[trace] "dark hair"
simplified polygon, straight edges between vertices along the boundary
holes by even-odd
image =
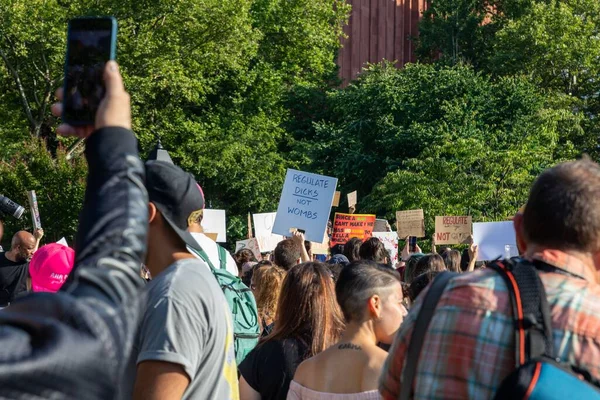
[[[285,277],[278,302],[276,322],[273,332],[268,336],[261,343],[295,337],[306,341],[309,349],[305,357],[311,357],[321,352],[335,343],[339,338],[344,328],[343,316],[336,301],[334,284],[328,269],[324,264],[317,262],[310,262],[297,265],[290,269]]]
[[[247,249],[242,249],[236,252],[233,257],[240,272],[242,267],[245,263],[250,262],[255,262],[257,261],[252,251],[246,248]]]
[[[388,256],[388,254],[382,241],[378,238],[372,237],[362,244],[360,248],[359,254],[361,259],[366,260],[370,260],[374,261],[378,263],[385,263]]]
[[[531,244],[559,250],[571,250],[594,253],[600,251],[600,166],[587,158],[578,161],[562,163],[543,172],[536,180],[530,192],[528,201],[523,212],[523,232],[525,240]]]
[[[340,244],[339,244],[334,245],[336,246],[330,247],[330,255],[333,256],[339,254],[344,254],[344,245]]]
[[[436,276],[436,275],[440,273],[439,271],[433,271],[429,271],[424,273],[416,277],[410,285],[408,291],[411,302],[414,302],[418,296],[428,285]]]
[[[297,261],[301,256],[301,251],[291,239],[287,239],[278,243],[274,251],[273,256],[273,260],[276,265],[286,270],[288,270],[295,265],[296,265]]]
[[[360,259],[360,255],[359,254],[361,245],[364,243],[359,239],[355,237],[349,240],[343,247],[343,254],[347,257],[350,262],[356,261]]]
[[[439,272],[446,270],[446,267],[443,260],[441,256],[437,254],[430,254],[422,257],[414,264],[414,268],[407,268],[405,274],[405,283],[412,284],[413,280],[417,277],[422,274],[430,271]]]
[[[455,250],[449,250],[451,251],[446,251],[442,254],[442,258],[447,269],[448,270],[454,272],[461,272],[461,255],[459,251]]]
[[[345,318],[346,322],[355,321],[363,318],[363,312],[369,298],[377,294],[382,295],[383,292],[395,283],[401,284],[400,276],[397,272],[393,270],[369,260],[361,260],[352,263],[343,269],[336,284],[336,297]]]
[[[245,272],[242,278],[243,283],[248,287],[252,286],[251,285],[251,282],[254,272],[259,268],[263,266],[273,266],[273,262],[266,260],[262,260],[255,264],[252,268]]]
[[[308,256],[310,260],[313,260],[312,246],[312,242],[305,240],[304,242],[304,246]]]

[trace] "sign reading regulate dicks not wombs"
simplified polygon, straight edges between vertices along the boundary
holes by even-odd
[[[336,178],[288,169],[272,233],[289,236],[292,228],[305,231],[305,239],[314,242],[322,242],[326,229],[337,184]]]

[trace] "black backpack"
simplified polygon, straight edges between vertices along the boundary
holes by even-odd
[[[554,355],[554,350],[549,307],[543,285],[536,269],[553,272],[562,272],[547,264],[538,262],[534,263],[517,258],[512,260],[496,261],[487,266],[502,276],[507,285],[511,300],[515,320],[516,360],[515,370],[502,383],[494,399],[523,399],[536,400],[581,399],[600,400],[599,382],[593,380],[588,372],[560,362]],[[438,301],[449,281],[455,274],[446,272],[437,276],[424,299],[412,334],[407,356],[407,363],[403,373],[400,399],[407,400],[411,397],[416,370],[426,331],[433,315]]]

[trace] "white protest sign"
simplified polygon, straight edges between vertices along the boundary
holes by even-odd
[[[383,243],[386,249],[390,254],[392,265],[395,265],[398,261],[398,236],[397,232],[373,232],[372,236],[380,239]]]
[[[239,241],[236,242],[236,247],[235,251],[236,253],[240,250],[247,248],[247,249],[251,250],[257,260],[261,260],[261,252],[258,240],[255,238]]]
[[[350,207],[352,207],[356,206],[357,202],[357,191],[353,191],[355,192],[350,193],[347,195],[349,208]]]
[[[205,234],[217,234],[217,238],[216,242],[222,243],[226,242],[226,214],[225,210],[205,209],[203,212],[202,226]]]
[[[33,227],[34,231],[42,228],[41,223],[40,214],[38,209],[38,205],[37,198],[35,191],[28,191],[27,193],[31,211]]]
[[[484,261],[493,260],[501,256],[501,258],[518,256],[518,252],[516,244],[516,236],[512,220],[503,222],[473,223],[473,236],[474,244],[478,245],[478,261]]]
[[[271,213],[265,213],[253,214],[253,221],[255,232],[255,236],[259,243],[259,246],[262,252],[270,252],[274,250],[278,243],[285,238],[281,235],[272,234],[272,231],[276,216],[276,212]]]
[[[321,242],[325,233],[337,184],[336,178],[288,169],[272,233],[283,235],[289,235],[290,229],[294,228],[304,231],[306,239],[313,242]]]

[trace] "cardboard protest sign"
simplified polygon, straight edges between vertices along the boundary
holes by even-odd
[[[341,197],[341,193],[340,191],[336,191],[334,195],[333,204],[332,202],[332,207],[339,207],[340,197]]]
[[[435,239],[436,245],[453,244],[460,244],[464,242],[472,232],[472,216],[436,216],[435,221]]]
[[[375,215],[359,214],[348,214],[336,213],[335,216],[333,228],[333,233],[330,244],[332,247],[339,244],[344,244],[354,237],[364,240],[369,239],[372,235],[376,217]]]
[[[397,211],[396,216],[397,231],[400,238],[405,238],[409,236],[412,236],[420,238],[425,237],[425,229],[423,209],[418,209],[414,210]]]
[[[392,230],[390,225],[388,221],[384,219],[376,219],[374,228],[373,232],[391,232]]]
[[[226,242],[226,214],[225,210],[204,209],[203,214],[202,225],[205,235],[211,237],[215,236],[209,234],[216,234],[216,242],[222,243]]]
[[[247,248],[247,249],[251,250],[257,260],[261,260],[261,252],[258,240],[255,238],[239,241],[236,242],[236,247],[235,251],[236,253],[240,250]]]
[[[272,232],[278,234],[287,236],[292,228],[304,231],[305,239],[314,242],[320,242],[325,233],[337,182],[336,178],[288,169]]]
[[[513,222],[509,221],[507,222],[499,222],[477,223],[473,223],[473,237],[474,243],[478,245],[478,257],[477,261],[482,261],[493,260],[499,257],[504,258],[518,256],[516,241],[516,237]]]
[[[35,191],[28,191],[27,193],[32,217],[33,229],[34,231],[42,228],[41,223],[36,194]]]
[[[356,206],[357,202],[357,191],[353,191],[355,192],[350,193],[347,195],[348,199],[348,203],[349,207],[351,207]]]
[[[316,242],[312,242],[311,245],[311,251],[313,255],[328,255],[329,253],[329,238],[327,234],[325,234],[322,242],[318,243]]]
[[[274,250],[278,243],[285,238],[281,235],[272,234],[272,230],[276,216],[276,212],[266,213],[252,214],[255,231],[255,236],[259,243],[259,246],[262,252],[270,252]]]
[[[373,237],[380,239],[383,243],[386,249],[390,253],[391,261],[394,266],[398,261],[399,248],[398,241],[399,238],[397,232],[373,232]]]

